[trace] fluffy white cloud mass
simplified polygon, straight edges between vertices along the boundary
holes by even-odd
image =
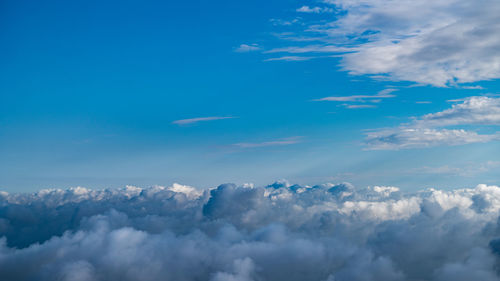
[[[130,187],[118,190],[91,190],[83,188],[64,190],[46,190],[31,194],[0,194],[0,267],[1,280],[208,280],[216,281],[239,280],[316,280],[320,281],[369,280],[499,280],[500,252],[500,187],[480,185],[475,188],[445,191],[431,189],[409,194],[401,192],[398,188],[378,186],[359,190],[348,184],[326,184],[312,187],[276,183],[267,187],[239,186],[227,184],[202,192],[186,186],[142,188]]]
[[[336,12],[333,21],[309,24],[302,36],[314,42],[307,46],[300,45],[288,47],[289,50],[304,50],[303,53],[321,52],[327,49],[345,48],[347,53],[343,54],[343,68],[354,74],[384,75],[385,78],[398,81],[410,81],[438,86],[447,86],[484,80],[500,78],[500,16],[500,2],[496,0],[480,0],[476,1],[462,0],[328,0],[323,2],[330,4]]]

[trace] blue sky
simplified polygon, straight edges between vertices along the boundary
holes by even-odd
[[[431,0],[399,6],[390,1],[359,1],[204,1],[186,2],[140,1],[4,1],[0,10],[0,57],[0,189],[11,192],[77,186],[100,188],[130,185],[167,185],[178,182],[203,188],[226,182],[265,184],[284,178],[294,183],[350,182],[358,186],[394,185],[411,191],[424,187],[464,187],[480,183],[497,184],[500,180],[500,149],[497,131],[500,124],[500,54],[497,18],[498,4],[490,1],[472,7],[465,1],[437,6]]]

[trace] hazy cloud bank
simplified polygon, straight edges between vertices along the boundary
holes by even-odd
[[[500,280],[497,270],[500,262],[500,228],[498,222],[500,206],[500,187],[481,185],[474,188],[446,191],[430,189],[410,194],[400,192],[398,188],[378,186],[359,190],[348,184],[327,184],[310,187],[279,182],[267,187],[239,186],[225,184],[211,190],[200,191],[184,185],[147,188],[128,187],[120,190],[91,190],[80,188],[65,190],[46,190],[31,194],[0,194],[0,250],[0,276],[5,280],[318,280]]]

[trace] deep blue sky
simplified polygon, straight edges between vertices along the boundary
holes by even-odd
[[[449,109],[453,103],[449,101],[478,95],[494,97],[500,90],[499,80],[476,78],[457,84],[438,85],[435,81],[407,78],[406,72],[395,78],[381,79],[372,71],[349,73],[353,68],[341,53],[317,51],[283,54],[272,49],[294,46],[345,46],[345,42],[337,44],[337,34],[315,41],[308,28],[333,21],[344,15],[346,11],[296,12],[303,5],[318,5],[326,10],[329,6],[316,2],[288,1],[128,1],[2,1],[0,8],[0,156],[0,189],[11,192],[75,186],[98,188],[132,185],[170,185],[173,181],[204,188],[227,182],[265,184],[281,179],[304,184],[347,181],[359,186],[372,185],[394,185],[409,189],[428,187],[451,187],[500,182],[499,163],[500,148],[497,140],[461,145],[442,144],[406,149],[372,150],[365,140],[367,130],[398,127],[416,117]],[[382,98],[376,102],[349,103],[315,100],[331,96],[374,95],[385,89],[397,89],[390,98]],[[214,120],[182,123],[171,123],[177,120],[214,117]],[[490,124],[473,131],[495,132],[497,124]],[[281,39],[292,35],[301,36],[309,40]],[[297,18],[298,24],[280,24]],[[362,35],[355,44],[363,44]],[[481,85],[481,89],[466,88]],[[402,71],[396,68],[394,76]]]

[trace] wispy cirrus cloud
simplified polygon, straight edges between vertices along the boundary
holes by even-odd
[[[500,133],[496,133],[480,134],[474,131],[459,129],[448,129],[444,127],[452,126],[491,125],[500,126],[500,99],[496,98],[482,97],[469,97],[452,106],[450,109],[435,113],[427,114],[419,118],[415,118],[410,124],[403,124],[395,128],[389,128],[373,131],[366,133],[365,143],[370,150],[390,150],[431,147],[445,145],[461,145],[473,143],[483,143],[500,140]]]
[[[270,58],[263,61],[305,61],[316,58],[314,57],[296,56],[281,56],[283,57],[278,57]]]
[[[485,88],[479,85],[474,85],[476,86],[461,86],[462,89],[477,90],[482,90]]]
[[[294,24],[300,23],[301,19],[302,18],[298,17],[291,20],[274,19],[270,19],[270,21],[273,25],[280,26],[290,26]]]
[[[239,52],[241,53],[257,51],[261,50],[261,47],[257,44],[242,44],[236,48],[235,51],[235,52]]]
[[[181,125],[185,125],[194,124],[200,122],[211,121],[227,119],[233,119],[238,117],[226,116],[225,117],[219,116],[212,116],[210,117],[201,117],[185,119],[176,120],[172,122],[172,124]]]
[[[313,100],[314,101],[326,101],[347,102],[367,102],[375,100],[389,98],[393,98],[397,96],[390,93],[394,92],[399,90],[398,89],[390,88],[379,91],[377,94],[373,95],[361,95],[339,96],[331,96]]]
[[[303,13],[313,13],[317,14],[322,13],[330,13],[334,12],[334,9],[330,7],[317,7],[319,6],[312,7],[305,5],[295,10],[298,12]]]
[[[302,137],[298,136],[294,136],[296,137],[292,137],[281,139],[269,141],[259,142],[246,142],[236,143],[232,145],[241,148],[257,148],[261,147],[278,146],[283,146],[295,144],[299,143],[302,141]]]
[[[264,52],[265,53],[290,53],[294,54],[307,53],[342,53],[351,52],[355,51],[351,48],[342,47],[331,45],[308,45],[306,46],[293,46],[278,48],[271,49]]]

